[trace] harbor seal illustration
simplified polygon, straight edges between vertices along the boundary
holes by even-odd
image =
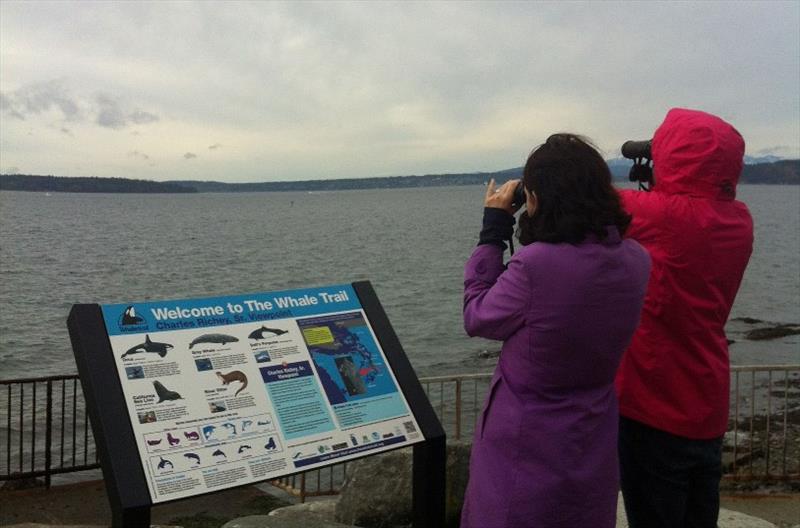
[[[234,396],[238,396],[238,394],[246,388],[248,384],[247,376],[242,372],[237,370],[224,374],[219,371],[216,372],[216,374],[220,379],[223,385],[227,386],[230,383],[234,381],[240,382],[242,384],[240,388],[235,392]]]
[[[163,358],[167,353],[168,349],[174,348],[172,344],[151,341],[148,334],[144,343],[141,343],[127,350],[120,358],[124,358],[129,355],[138,353],[149,352],[156,353]]]
[[[267,332],[275,334],[275,336],[279,336],[289,332],[288,330],[284,330],[276,328],[271,328],[264,326],[260,328],[255,330],[248,335],[248,339],[260,340],[265,338],[263,333]]]
[[[194,345],[202,343],[213,343],[220,344],[224,345],[228,343],[239,342],[238,338],[229,335],[221,334],[204,334],[194,339],[189,345],[189,349],[192,349]]]
[[[160,403],[164,401],[182,399],[182,397],[178,392],[172,391],[168,389],[162,384],[158,381],[153,381],[153,385],[160,400],[156,403]]]

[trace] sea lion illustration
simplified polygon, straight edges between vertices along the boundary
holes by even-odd
[[[162,384],[158,381],[153,381],[153,384],[159,399],[157,403],[160,403],[164,401],[182,399],[182,396],[178,393],[174,391],[169,390]]]
[[[243,451],[251,449],[251,446],[244,444],[239,447],[238,452],[240,455]]]
[[[227,458],[225,454],[221,449],[216,449],[212,454],[212,456],[218,457],[220,456],[224,458]]]
[[[146,339],[144,343],[139,344],[126,351],[121,357],[124,358],[129,355],[132,354],[147,352],[157,353],[162,359],[167,353],[168,349],[174,348],[172,344],[156,342],[151,341],[148,334],[146,335]]]
[[[246,388],[248,384],[247,376],[243,372],[239,371],[234,371],[224,374],[217,370],[216,374],[220,379],[223,385],[227,385],[232,382],[235,381],[242,383],[241,387],[235,392],[234,396],[238,396],[238,394]]]
[[[122,316],[121,324],[125,326],[142,324],[146,321],[141,317],[136,315],[134,307],[131,305],[126,308]]]
[[[276,449],[276,445],[274,437],[270,437],[269,440],[265,446],[265,449],[269,451],[269,450],[273,450]]]
[[[216,343],[224,345],[228,343],[238,342],[238,338],[229,335],[221,334],[205,334],[196,338],[190,343],[189,348],[190,350],[195,344],[206,343]]]
[[[200,464],[200,456],[194,453],[185,453],[183,456],[187,458],[195,461],[196,465]]]
[[[208,426],[203,427],[202,431],[205,438],[207,441],[213,435],[216,428],[216,427],[212,425],[208,425]]]
[[[172,436],[172,434],[168,432],[167,437],[170,446],[178,445],[176,444],[180,443],[180,439]]]
[[[191,431],[187,432],[184,432],[184,436],[189,440],[199,440],[199,436],[197,432],[195,431]]]
[[[225,423],[221,425],[224,427],[225,427],[231,431],[233,435],[236,435],[236,428],[234,424],[229,423]]]
[[[168,465],[170,469],[174,468],[172,462],[162,457],[160,457],[160,461],[158,465],[158,469],[160,470],[166,468]]]
[[[267,332],[275,334],[275,336],[279,336],[289,332],[288,330],[284,330],[276,328],[271,328],[264,326],[260,328],[255,330],[248,335],[248,339],[260,340],[265,338],[263,333]]]

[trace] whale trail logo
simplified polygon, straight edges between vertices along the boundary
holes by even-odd
[[[148,323],[144,318],[138,315],[133,305],[128,305],[121,315],[118,322],[120,330],[127,332],[139,332],[148,330]]]

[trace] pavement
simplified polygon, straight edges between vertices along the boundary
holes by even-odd
[[[52,487],[48,490],[42,488],[14,491],[0,490],[0,527],[29,524],[88,526],[108,526],[111,516],[103,481],[92,481]],[[276,508],[287,504],[286,495],[268,485],[262,487],[269,492],[252,485],[218,492],[213,495],[177,501],[155,506],[151,509],[153,525],[216,528],[236,518],[255,515],[263,515]],[[726,494],[721,497],[722,508],[734,512],[739,512],[765,520],[780,528],[800,528],[800,493],[778,494]],[[725,524],[721,515],[720,526],[740,526],[749,528],[747,524]],[[620,522],[617,528],[623,528],[624,524]]]

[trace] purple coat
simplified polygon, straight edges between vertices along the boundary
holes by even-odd
[[[617,435],[618,411],[614,387],[615,371],[637,325],[650,272],[650,257],[635,240],[621,240],[615,227],[609,227],[609,236],[599,243],[593,236],[579,245],[536,243],[518,249],[504,270],[502,248],[491,244],[478,246],[465,267],[464,323],[467,334],[505,342],[475,431],[470,464],[470,477],[462,514],[462,528],[614,527],[618,487]]]

